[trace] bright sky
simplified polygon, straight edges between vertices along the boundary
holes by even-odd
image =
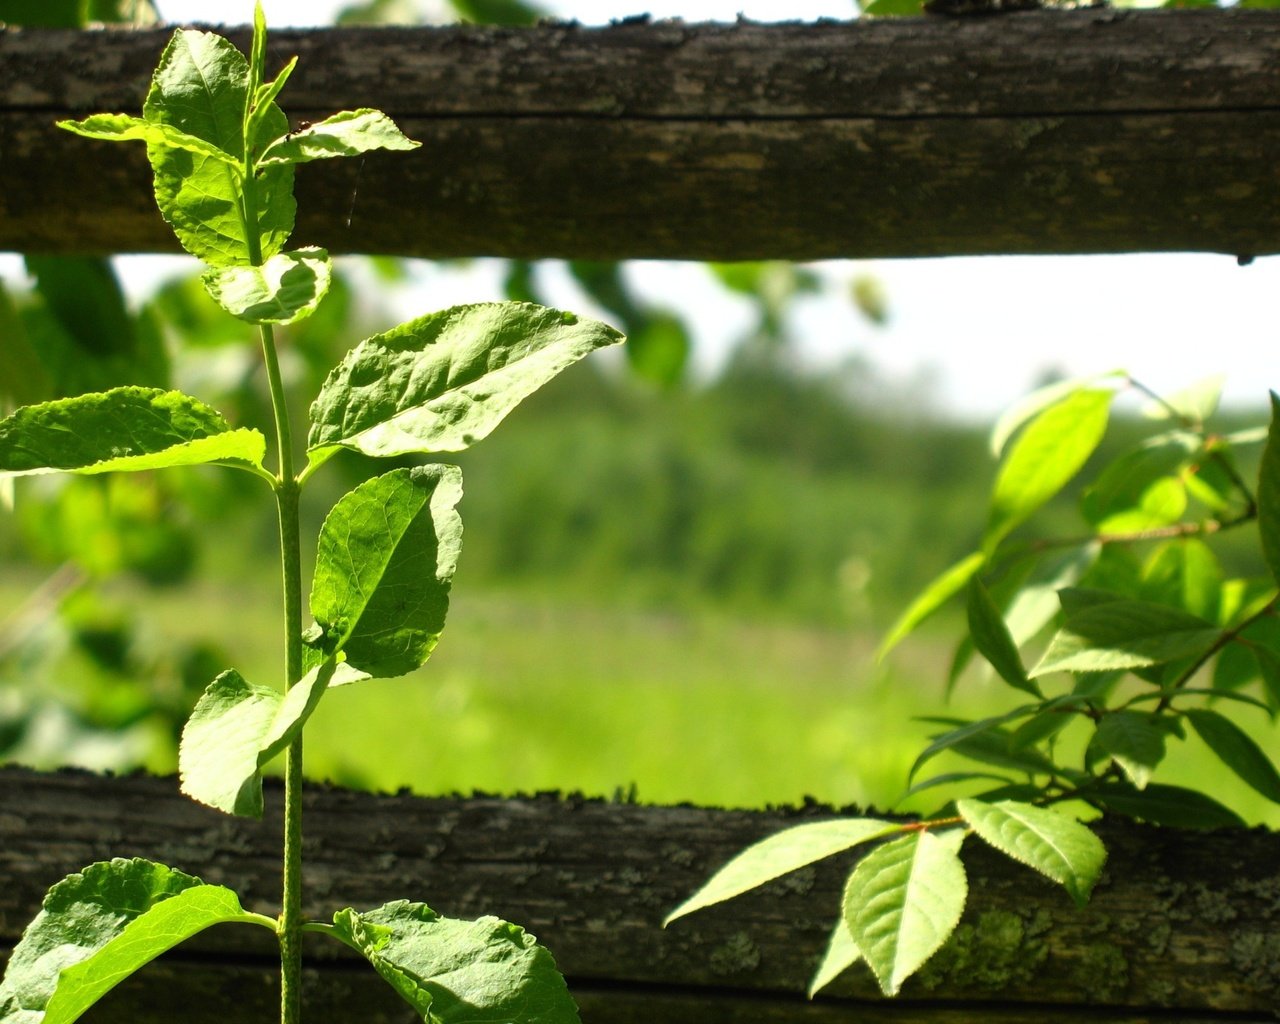
[[[1276,306],[1278,261],[1265,259],[1241,269],[1231,257],[1202,255],[1139,255],[1114,257],[961,258],[824,265],[821,272],[834,283],[827,298],[806,303],[796,320],[805,356],[817,363],[837,363],[858,352],[903,380],[929,371],[946,409],[989,416],[1012,402],[1049,367],[1079,375],[1121,367],[1158,389],[1175,390],[1198,378],[1226,372],[1228,399],[1261,407],[1268,388],[1280,388],[1280,318]],[[644,12],[660,17],[729,21],[741,15],[762,21],[849,17],[855,0],[541,0],[555,15],[591,24]],[[689,316],[697,329],[700,366],[712,368],[745,325],[745,310],[707,284],[704,271],[695,265],[647,263],[631,270],[638,291]],[[407,316],[455,302],[491,297],[499,276],[494,265],[482,263],[460,281],[424,267],[418,292],[400,299]],[[253,0],[159,0],[164,17],[175,22],[216,19],[228,24],[250,22]],[[873,328],[855,313],[845,297],[850,277],[869,272],[880,278],[887,290],[893,315],[887,328]],[[264,0],[270,25],[325,24],[344,3],[339,0]],[[130,261],[130,277],[148,277],[145,265]],[[567,285],[560,286],[564,303],[582,306]],[[563,283],[563,275],[549,268],[548,280]],[[434,0],[419,0],[429,13]]]

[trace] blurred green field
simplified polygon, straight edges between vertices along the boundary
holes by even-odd
[[[807,796],[831,805],[887,808],[900,798],[910,765],[934,727],[913,719],[932,714],[978,717],[1009,709],[1019,698],[1000,683],[975,677],[962,681],[949,705],[942,698],[949,649],[940,637],[926,634],[877,667],[872,635],[847,630],[750,619],[708,611],[667,613],[581,603],[525,591],[476,590],[458,586],[445,636],[429,664],[413,675],[336,689],[323,702],[308,729],[306,768],[308,776],[386,792],[406,788],[421,794],[558,790],[646,802],[751,807],[802,802]],[[273,635],[277,612],[270,579],[249,588],[206,582],[156,601],[155,593],[122,582],[111,587],[116,597],[136,603],[152,626],[170,639],[230,636],[227,653],[248,678],[270,683],[280,670]],[[1207,787],[1252,823],[1280,824],[1276,809],[1235,779],[1194,739],[1177,747],[1155,775],[1158,781]],[[1280,738],[1258,711],[1223,709],[1273,751]],[[917,796],[903,808],[927,813],[955,791],[939,790]],[[173,770],[172,750],[148,760],[152,770]],[[949,771],[972,766],[943,756],[929,771]],[[17,593],[4,587],[6,603]]]

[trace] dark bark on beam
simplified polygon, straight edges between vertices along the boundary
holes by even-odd
[[[592,1021],[651,1022],[866,1020],[945,1024],[1090,1019],[1101,1024],[1137,1024],[1156,1016],[1206,1023],[1230,1012],[1235,1022],[1267,1020],[1280,986],[1280,837],[1260,831],[1201,834],[1113,825],[1101,829],[1110,852],[1108,871],[1088,908],[1078,911],[1061,890],[971,839],[964,856],[970,873],[970,906],[961,930],[969,936],[896,1003],[882,1002],[864,969],[857,968],[815,1004],[801,997],[836,913],[847,857],[662,928],[660,919],[736,851],[782,827],[822,816],[820,810],[763,813],[635,806],[567,798],[445,800],[372,796],[313,787],[306,796],[308,915],[323,919],[347,904],[364,909],[398,897],[424,900],[443,913],[466,917],[492,912],[525,925],[552,949]],[[12,768],[0,772],[0,943],[12,944],[53,881],[94,861],[115,856],[149,856],[238,890],[250,908],[273,914],[278,890],[278,788],[269,790],[267,822],[232,819],[182,799],[173,780],[34,774]],[[223,927],[212,930],[136,978],[91,1021],[267,1021],[274,1006],[270,937],[260,929]],[[311,998],[324,1020],[398,1021],[411,1019],[344,946],[313,945]]]
[[[741,259],[1168,250],[1263,254],[1280,251],[1280,62],[1280,11],[1121,12],[1104,10],[781,25],[631,24],[602,29],[556,26],[527,29],[356,29],[277,33],[272,37],[271,64],[298,53],[301,62],[283,97],[289,114],[312,121],[342,107],[381,106],[425,145],[419,151],[307,165],[300,169],[297,244],[321,244],[333,250],[427,256]],[[152,207],[142,147],[91,142],[57,131],[52,120],[104,110],[137,111],[167,32],[50,32],[0,31],[0,248],[54,252],[167,251],[175,244]]]

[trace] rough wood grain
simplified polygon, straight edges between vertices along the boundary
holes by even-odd
[[[341,107],[380,105],[425,145],[417,152],[311,164],[299,170],[299,244],[402,255],[705,259],[859,257],[969,253],[1206,250],[1255,255],[1280,251],[1280,191],[1273,180],[1280,144],[1280,11],[1117,12],[1103,9],[976,17],[722,26],[662,22],[609,27],[354,29],[276,33],[270,50],[273,66],[296,52],[302,59],[284,97],[290,115],[311,120]],[[53,129],[54,118],[138,107],[167,32],[0,31],[0,248],[66,252],[164,251],[175,244],[150,205],[142,148],[95,143]]]
[[[324,918],[342,906],[369,907],[397,897],[423,899],[445,914],[468,917],[491,912],[522,923],[553,949],[591,1021],[925,1021],[1044,1021],[1046,993],[1052,993],[1055,1019],[1131,1024],[1150,1019],[1263,1021],[1275,1009],[1280,983],[1280,837],[1260,831],[1201,834],[1112,826],[1102,830],[1110,852],[1109,868],[1088,909],[1079,912],[1057,888],[973,842],[966,850],[972,893],[957,945],[892,1004],[879,1000],[868,976],[858,968],[814,1004],[801,997],[834,916],[847,857],[662,928],[660,919],[734,852],[781,827],[832,813],[817,808],[764,812],[648,807],[575,799],[426,799],[311,788],[306,798],[308,914]],[[279,791],[269,790],[266,823],[227,818],[179,797],[173,780],[38,774],[6,768],[0,777],[0,940],[12,944],[48,886],[66,873],[110,856],[148,856],[237,889],[252,908],[274,913]],[[274,980],[261,930],[222,927],[134,979],[94,1021],[163,1019],[175,996],[163,982],[180,977],[185,1020],[269,1020]],[[333,1009],[327,1020],[408,1021],[343,947],[331,944],[311,948],[315,1004]],[[231,992],[249,997],[243,1013],[233,1011]]]

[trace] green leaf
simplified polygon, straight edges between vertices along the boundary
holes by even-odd
[[[288,253],[279,253],[259,266],[236,266],[212,268],[203,275],[202,279],[209,294],[223,309],[240,319],[255,324],[290,324],[312,314],[329,288],[331,269],[328,253],[323,249],[311,247]]]
[[[17,476],[65,471],[82,474],[144,470],[227,461],[261,467],[266,443],[260,431],[230,428],[221,415],[198,400],[177,392],[126,386],[105,392],[24,407],[0,422],[0,473]]]
[[[205,690],[184,727],[179,749],[179,768],[182,791],[197,801],[228,813],[258,818],[263,814],[262,768],[292,742],[318,704],[334,672],[335,664],[330,660],[317,667],[285,693],[275,689],[250,684],[232,669],[222,673]]]
[[[1044,410],[1092,384],[1108,379],[1127,378],[1127,373],[1118,370],[1100,374],[1053,382],[1042,387],[1023,397],[999,417],[992,431],[989,444],[992,455],[999,458],[1008,442],[1018,430]]]
[[[964,587],[984,563],[984,555],[980,552],[975,552],[951,566],[931,582],[915,599],[894,625],[878,650],[877,657],[881,659],[894,647]]]
[[[1257,495],[1258,523],[1264,557],[1274,579],[1280,583],[1280,397],[1273,390],[1270,394],[1272,416],[1267,441],[1262,455]]]
[[[836,923],[831,933],[823,958],[810,983],[807,994],[810,999],[833,981],[846,970],[863,958],[845,922],[842,917]]]
[[[1177,475],[1196,454],[1198,445],[1183,443],[1180,437],[1158,443],[1149,443],[1120,457],[1108,465],[1085,491],[1081,501],[1081,510],[1097,533],[1134,532],[1163,526],[1177,521],[1185,511],[1187,504],[1186,488]]]
[[[1034,678],[1056,671],[1090,672],[1132,668],[1160,664],[1203,653],[1220,639],[1220,630],[1202,618],[1169,606],[1121,598],[1069,609],[1074,596],[1063,598],[1065,622],[1040,661],[1029,674]]]
[[[967,615],[970,635],[976,648],[1009,685],[1038,697],[1043,696],[1038,686],[1027,677],[1021,658],[1004,619],[980,580],[976,576],[971,579],[968,590]]]
[[[162,953],[209,926],[228,921],[275,925],[267,919],[243,911],[234,892],[151,861],[117,859],[92,865],[51,887],[39,912],[12,953],[0,990],[0,1019],[15,1024],[69,1024],[118,983]]]
[[[1206,709],[1189,709],[1183,712],[1198,735],[1222,762],[1251,787],[1273,802],[1280,802],[1280,774],[1270,759],[1251,737],[1230,720],[1217,712]]]
[[[1001,539],[1057,493],[1083,466],[1105,434],[1113,392],[1109,390],[1079,390],[1039,413],[1018,438],[1001,467],[994,488],[990,517],[984,537],[984,549],[991,552]]]
[[[918,831],[878,847],[861,860],[849,877],[843,897],[843,915],[855,945],[871,967],[885,996],[895,995],[905,980],[942,946],[959,921],[967,895],[967,879],[958,853],[964,832],[955,830],[940,837],[926,831]]]
[[[1182,787],[1153,783],[1140,791],[1127,783],[1118,782],[1101,785],[1089,791],[1088,799],[1102,808],[1152,823],[1171,827],[1204,829],[1228,827],[1245,827],[1245,822],[1235,813],[1204,793]]]
[[[1107,859],[1105,848],[1096,835],[1084,825],[1055,811],[1012,801],[989,803],[961,798],[957,803],[957,811],[982,839],[997,849],[1064,886],[1078,905],[1085,905]]]
[[[312,645],[331,655],[345,653],[347,664],[374,677],[397,676],[417,668],[427,660],[443,629],[449,602],[449,590],[461,548],[462,522],[454,508],[462,495],[461,471],[452,466],[435,465],[393,471],[363,483],[335,504],[321,530],[311,596],[311,609],[322,634]]]
[[[110,141],[123,141],[140,140],[184,151],[227,164],[237,172],[240,165],[237,155],[226,152],[213,143],[189,134],[170,124],[148,120],[124,114],[97,114],[79,121],[65,120],[57,122],[58,127],[88,138]]]
[[[347,909],[334,914],[335,934],[364,955],[384,979],[425,1019],[435,1024],[493,1024],[518,1021],[533,1024],[579,1024],[576,1007],[550,953],[519,927],[489,916],[470,922],[442,917],[423,904],[398,901],[364,914]]]
[[[986,733],[993,732],[1006,723],[1021,718],[1029,717],[1040,709],[1040,705],[1030,704],[1020,706],[1004,714],[970,722],[962,722],[955,728],[934,738],[930,744],[915,760],[908,774],[908,782],[912,779],[923,765],[940,753]],[[944,724],[955,724],[953,720],[944,720]],[[938,721],[933,718],[927,718],[926,721]]]
[[[1225,374],[1216,374],[1204,378],[1181,390],[1158,401],[1153,401],[1142,408],[1143,415],[1155,419],[1174,419],[1187,422],[1189,426],[1199,427],[1217,410],[1225,378]]]
[[[1259,646],[1254,648],[1254,653],[1258,661],[1268,706],[1274,713],[1280,710],[1280,655],[1268,648]]]
[[[486,303],[456,307],[415,320],[358,344],[328,378],[311,410],[309,449],[314,464],[343,446],[375,457],[462,450],[489,434],[518,403],[568,366],[595,349],[621,341],[623,337],[606,324],[526,303]]]
[[[1093,740],[1100,752],[1110,757],[1121,769],[1137,789],[1142,790],[1146,787],[1154,770],[1165,757],[1165,732],[1160,726],[1158,716],[1130,711],[1118,711],[1105,714],[1098,722]]]
[[[250,67],[242,54],[227,39],[214,34],[188,30],[176,32],[164,52],[143,107],[145,121],[168,126],[203,141],[241,161],[246,149],[243,135]],[[149,142],[148,154],[154,172],[156,201],[186,250],[212,266],[247,265],[254,262],[241,205],[243,186],[239,167],[163,143]],[[253,179],[254,218],[261,240],[261,258],[265,260],[281,250],[294,225],[293,166],[281,165],[265,169]],[[278,138],[288,131],[288,120],[275,104],[270,102],[255,124],[260,135],[253,140]]]
[[[898,831],[900,826],[890,822],[874,819],[843,819],[800,825],[780,832],[752,845],[728,862],[692,897],[667,916],[664,925],[702,908],[730,899],[790,872],[863,843],[869,842]]]
[[[326,158],[355,156],[372,150],[394,150],[405,151],[417,148],[422,144],[406,137],[386,114],[374,109],[362,108],[357,110],[344,111],[297,131],[293,131],[269,145],[257,162],[259,168],[275,164],[293,164]]]

